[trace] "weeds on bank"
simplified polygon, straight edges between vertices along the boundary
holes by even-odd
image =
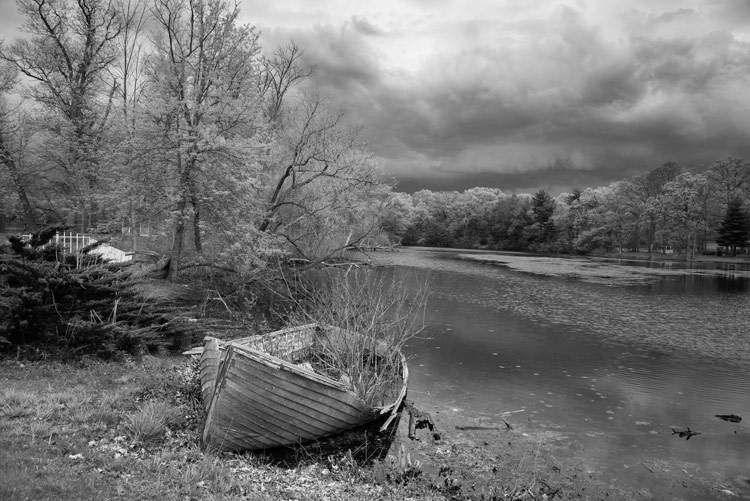
[[[124,425],[125,429],[136,442],[147,444],[151,444],[164,436],[169,424],[173,424],[177,420],[178,414],[174,408],[163,402],[148,401],[144,404],[134,413],[128,414],[124,419]]]

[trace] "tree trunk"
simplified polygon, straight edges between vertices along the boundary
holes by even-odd
[[[187,218],[189,179],[189,172],[187,168],[183,169],[182,155],[178,151],[177,156],[177,170],[180,174],[180,181],[181,193],[180,198],[177,204],[177,219],[175,225],[173,242],[167,278],[170,281],[176,281],[178,274],[183,247],[185,228],[185,222]]]
[[[170,258],[169,268],[167,276],[168,280],[173,282],[177,280],[183,246],[185,227],[185,219],[186,217],[185,210],[187,206],[186,200],[183,199],[178,205],[178,211],[177,220],[175,226],[173,243]]]
[[[136,253],[137,249],[137,232],[136,213],[134,205],[131,200],[130,207],[130,222],[129,220],[130,225],[131,243],[131,250]]]
[[[191,198],[191,202],[193,209],[193,223],[194,241],[194,245],[195,249],[198,254],[202,254],[202,240],[200,227],[201,221],[201,213],[199,203],[195,195],[194,190],[191,190],[192,194]]]
[[[648,224],[647,231],[647,241],[649,253],[649,256],[653,256],[654,249],[655,243],[655,239],[656,223],[651,219]]]
[[[194,207],[193,225],[194,233],[194,241],[195,249],[198,254],[202,254],[202,241],[200,227],[200,210],[198,207]]]
[[[28,197],[27,193],[16,164],[12,157],[7,150],[1,134],[0,135],[0,158],[9,170],[10,174],[16,193],[20,200],[24,211],[24,222],[31,232],[36,231],[37,222],[35,214]]]

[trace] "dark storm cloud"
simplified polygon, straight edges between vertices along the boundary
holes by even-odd
[[[559,79],[559,84],[538,80],[515,93],[507,92],[495,96],[487,89],[478,86],[462,90],[454,100],[434,97],[429,101],[441,121],[435,132],[442,148],[438,171],[450,165],[465,173],[490,169],[513,176],[499,177],[515,184],[532,177],[524,172],[540,170],[539,182],[551,177],[566,179],[575,171],[598,171],[600,181],[611,180],[602,169],[607,165],[621,165],[617,172],[638,172],[675,158],[683,164],[701,164],[728,153],[747,156],[747,101],[743,95],[749,72],[747,44],[726,33],[711,33],[695,40],[639,36],[618,47],[608,46],[596,31],[582,26],[574,13],[566,12],[558,19],[564,23],[559,32],[563,42],[548,51],[536,51],[538,72]],[[571,159],[574,167],[564,170],[554,170],[560,157]],[[479,148],[470,147],[483,143],[486,154]],[[516,67],[520,73],[527,74],[525,68]],[[555,185],[559,179],[549,179]]]

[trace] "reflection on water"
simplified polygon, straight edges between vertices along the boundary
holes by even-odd
[[[647,286],[641,286],[638,291],[647,294],[680,294],[703,295],[746,293],[750,290],[750,280],[745,277],[739,276],[733,271],[729,271],[725,274],[719,275],[694,275],[694,274],[674,276],[669,279],[660,280]]]
[[[412,379],[409,392],[417,399],[434,398],[477,421],[498,422],[501,412],[515,411],[530,423],[555,423],[588,443],[587,449],[591,462],[615,469],[649,459],[677,460],[700,465],[726,474],[750,476],[750,432],[745,424],[750,418],[750,364],[748,279],[721,275],[665,275],[649,285],[613,286],[565,278],[530,274],[496,266],[454,259],[450,253],[407,250],[391,258],[415,268],[422,277],[429,275],[431,294],[428,316],[430,338],[410,342]],[[688,426],[703,433],[688,442],[671,435],[671,426]],[[740,424],[726,423],[713,415],[734,413],[746,418]],[[647,468],[626,470],[634,483],[645,479]]]

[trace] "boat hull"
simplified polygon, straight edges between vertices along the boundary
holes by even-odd
[[[257,337],[227,343],[222,346],[212,338],[207,338],[201,358],[201,370],[202,388],[207,410],[203,441],[206,446],[223,451],[240,451],[266,449],[304,443],[377,421],[383,421],[382,428],[386,428],[396,416],[406,391],[408,372],[403,359],[403,386],[391,405],[373,409],[342,383],[321,375],[310,370],[259,350]],[[315,326],[308,326],[293,333],[305,343],[309,343]],[[270,339],[283,334],[289,337],[289,332],[279,331],[270,335]]]

